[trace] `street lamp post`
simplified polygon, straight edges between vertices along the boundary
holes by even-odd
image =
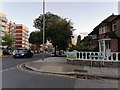
[[[44,48],[45,36],[45,0],[43,0],[43,54],[42,61],[44,61]]]

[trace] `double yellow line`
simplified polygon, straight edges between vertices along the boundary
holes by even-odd
[[[75,79],[75,77],[72,76],[68,76],[68,75],[59,75],[59,74],[52,74],[52,73],[42,73],[42,72],[32,71],[32,70],[24,69],[23,67],[26,63],[19,64],[17,65],[17,69],[21,71],[28,72],[32,74],[48,75],[47,76],[66,77],[67,78]],[[28,63],[28,62],[27,62]]]

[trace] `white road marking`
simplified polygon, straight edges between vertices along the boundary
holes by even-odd
[[[0,71],[1,72],[3,72],[14,69],[17,67],[12,67],[12,68],[1,70]]]
[[[17,67],[11,67],[13,68],[9,68],[11,69],[15,69]]]

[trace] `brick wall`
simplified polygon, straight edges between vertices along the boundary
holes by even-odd
[[[111,48],[111,52],[118,52],[118,40],[116,39],[111,39],[111,43],[110,48]]]
[[[120,67],[120,62],[113,62],[111,61],[112,62],[103,61],[105,62],[101,61],[92,61],[92,62],[89,60],[73,60],[75,61],[71,60],[67,60],[68,65],[69,64],[76,65],[86,66],[99,67],[111,67],[116,68]]]
[[[117,21],[117,32],[120,36],[120,19],[118,20]]]

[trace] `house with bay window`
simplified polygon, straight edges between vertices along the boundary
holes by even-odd
[[[76,63],[81,65],[102,66],[113,67],[120,66],[120,15],[115,15],[113,14],[111,15],[105,19],[98,25],[93,29],[94,30],[87,35],[89,36],[84,37],[83,41],[82,39],[83,46],[84,44],[88,47],[88,51],[87,52],[83,51],[81,51],[77,52],[76,57],[76,61],[70,62],[71,63],[76,64]],[[72,59],[67,56],[67,59],[70,60]]]
[[[87,35],[91,36],[90,46],[98,47],[99,48],[99,52],[120,52],[120,15],[115,15],[113,14],[111,15],[101,22],[99,25],[94,28],[92,32]]]

